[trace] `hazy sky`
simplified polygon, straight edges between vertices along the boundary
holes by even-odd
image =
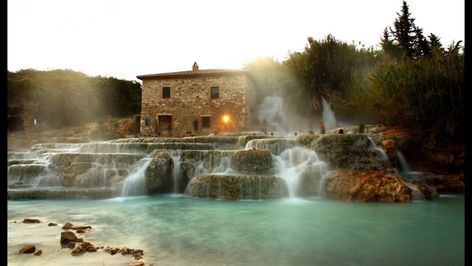
[[[402,0],[286,0],[282,1],[244,0],[171,0],[167,1],[153,0],[8,0],[8,70],[13,71],[26,68],[33,68],[41,70],[65,68],[83,72],[89,75],[111,76],[128,79],[136,79],[135,75],[188,70],[196,60],[201,68],[241,68],[256,57],[270,56],[279,61],[284,60],[290,51],[302,51],[306,43],[307,37],[311,36],[318,40],[330,33],[340,40],[348,42],[359,41],[368,46],[377,45],[385,27],[392,26],[402,4]],[[464,40],[464,0],[409,0],[410,11],[417,25],[423,28],[426,35],[432,32],[440,37],[443,44],[448,46],[452,41]]]

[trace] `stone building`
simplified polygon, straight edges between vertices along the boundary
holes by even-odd
[[[172,72],[137,76],[142,82],[142,104],[140,122],[140,135],[145,136],[176,136],[216,134],[228,131],[239,131],[252,129],[256,120],[256,84],[253,78],[247,71],[237,70],[213,69],[200,70],[196,62],[190,71]]]

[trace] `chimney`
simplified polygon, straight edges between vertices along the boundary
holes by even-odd
[[[197,62],[194,62],[193,66],[192,67],[192,71],[198,71],[199,70],[199,66],[198,66]]]

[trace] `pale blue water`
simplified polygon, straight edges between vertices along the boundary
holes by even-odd
[[[404,204],[350,203],[320,199],[304,200],[234,201],[203,200],[179,196],[139,197],[104,200],[63,200],[8,201],[8,219],[20,219],[26,217],[38,217],[59,223],[90,224],[94,228],[90,236],[112,246],[125,246],[144,249],[146,262],[156,265],[464,265],[464,196],[442,196],[439,200]]]

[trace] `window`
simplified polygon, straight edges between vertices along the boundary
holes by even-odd
[[[211,88],[211,99],[218,99],[219,97],[219,88],[218,86],[214,86],[212,87]]]
[[[210,128],[210,116],[202,116],[201,119],[202,117],[202,122],[201,124],[202,128]]]
[[[170,98],[170,87],[163,87],[162,90],[162,98]]]

